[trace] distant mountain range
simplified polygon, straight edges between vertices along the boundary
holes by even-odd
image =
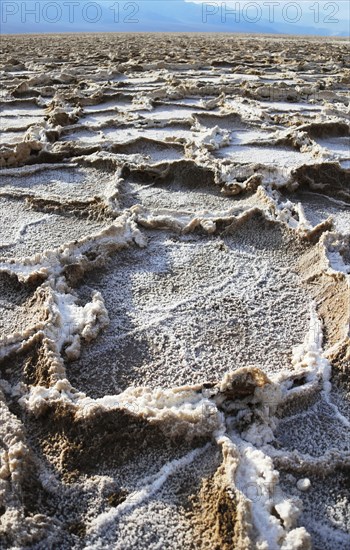
[[[304,0],[288,3],[292,6],[282,15],[282,10],[287,3],[283,0],[275,8],[275,15],[269,19],[269,9],[264,2],[253,2],[247,12],[244,0],[236,3],[239,8],[240,20],[236,22],[233,14],[227,12],[225,21],[221,20],[221,9],[230,10],[235,2],[202,2],[198,0],[137,0],[133,2],[108,0],[82,1],[79,6],[72,6],[77,2],[35,2],[31,0],[20,2],[11,2],[4,0],[1,7],[1,32],[6,34],[15,33],[82,32],[155,32],[223,32],[315,35],[332,36],[348,36],[350,27],[349,16],[349,9],[342,0],[335,2],[317,2],[320,10],[319,23],[315,23],[315,14],[310,7],[314,3]],[[294,23],[291,21],[299,15],[291,4],[298,4],[300,20]],[[332,4],[334,10],[339,9],[338,13],[332,13]],[[37,10],[36,15],[28,12]],[[259,7],[254,9],[254,4]]]

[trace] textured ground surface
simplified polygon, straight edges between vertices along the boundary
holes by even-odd
[[[0,222],[0,549],[247,549],[272,550],[343,549],[350,548],[350,350],[349,337],[350,217],[349,84],[348,45],[345,40],[201,35],[3,36],[1,65]]]

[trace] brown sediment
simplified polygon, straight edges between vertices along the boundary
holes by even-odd
[[[41,385],[49,387],[49,378],[47,370],[45,366],[43,343],[43,336],[40,332],[32,338],[26,343],[22,345],[20,350],[16,349],[0,360],[0,371],[3,379],[14,385],[18,383]]]
[[[0,273],[0,285],[2,301],[0,304],[1,317],[0,328],[0,339],[1,347],[5,346],[11,339],[11,335],[25,338],[27,334],[33,334],[36,327],[41,327],[47,319],[47,311],[45,305],[47,294],[44,290],[40,288],[41,280],[33,280],[26,285],[18,281],[16,276],[5,273]]]
[[[349,190],[350,186],[350,171],[341,168],[338,163],[333,162],[325,162],[319,165],[304,165],[296,169],[292,173],[292,177],[299,185],[308,187],[311,191],[313,190],[329,196],[337,198],[350,204],[350,194]]]
[[[248,396],[252,396],[254,393],[256,388],[260,388],[271,382],[266,374],[258,368],[252,368],[244,367],[233,373],[226,375],[220,384],[220,394],[226,399],[232,400],[237,399],[244,398]]]
[[[39,152],[43,149],[43,144],[37,141],[26,141],[13,145],[9,144],[0,147],[0,168],[20,166],[25,164],[31,159],[38,156]]]
[[[308,286],[316,302],[317,310],[323,322],[324,345],[326,350],[326,355],[332,366],[332,383],[338,388],[345,399],[350,403],[350,385],[349,381],[350,357],[350,288],[348,277],[343,273],[329,273],[325,264],[324,251],[319,246],[305,254],[299,265],[303,279]],[[345,261],[347,253],[342,253]]]
[[[331,348],[342,343],[348,334],[350,319],[350,288],[345,274],[328,273],[325,261],[323,244],[320,244],[306,253],[301,259],[298,266],[302,277],[316,301],[318,311],[324,322],[324,331],[325,345],[326,349]]]
[[[345,388],[345,395],[350,403],[350,383],[349,379],[350,365],[350,337],[347,337],[336,350],[335,352],[329,354],[329,358],[331,362],[333,368],[333,379],[335,384],[340,387],[341,390]]]
[[[47,343],[42,341],[42,337],[38,342],[34,342],[32,350],[23,366],[23,373],[25,382],[30,385],[37,386],[50,387],[51,377],[50,372],[52,359],[50,358]]]
[[[74,157],[79,157],[83,155],[90,155],[97,152],[101,150],[101,145],[85,145],[73,142],[66,141],[68,142],[55,142],[52,146],[51,150],[42,150],[39,154],[35,161],[35,162],[40,163],[53,163],[58,162],[62,160],[67,159]]]
[[[84,202],[78,201],[61,202],[53,199],[46,199],[30,196],[26,198],[26,203],[34,210],[47,213],[58,214],[62,214],[66,216],[73,216],[91,219],[92,220],[112,220],[115,216],[108,208],[103,199],[96,197],[93,200]]]
[[[194,529],[195,543],[197,547],[202,549],[210,547],[216,550],[230,550],[237,547],[237,550],[252,549],[253,545],[248,535],[248,532],[239,508],[236,497],[227,482],[224,466],[220,466],[216,472],[210,477],[203,480],[198,493],[190,497],[191,509],[188,513],[189,518]]]
[[[319,285],[319,290],[315,295],[318,304],[318,310],[325,323],[324,331],[325,339],[326,346],[333,346],[344,340],[344,331],[349,324],[350,318],[350,289],[345,277],[341,280],[336,281],[332,280],[328,277],[322,277],[318,280],[313,281]]]
[[[54,112],[50,114],[49,115],[48,119],[51,124],[55,126],[66,126],[72,124],[78,120],[78,116],[74,114],[74,115],[64,112]]]
[[[305,238],[310,241],[314,243],[316,243],[324,232],[332,230],[334,225],[333,221],[330,217],[329,219],[325,220],[306,233]]]
[[[69,404],[57,403],[48,405],[44,412],[38,417],[28,419],[34,443],[39,445],[43,454],[55,468],[65,482],[69,483],[77,481],[80,476],[97,474],[101,468],[117,469],[123,465],[133,462],[138,456],[141,448],[148,453],[156,453],[164,449],[174,448],[181,443],[180,439],[166,436],[162,428],[136,414],[131,413],[124,409],[98,412],[85,418],[79,417],[77,408]],[[190,447],[195,448],[204,442],[206,438],[200,437],[194,439]]]
[[[126,143],[116,143],[111,145],[109,149],[112,153],[121,154],[143,154],[148,155],[152,152],[156,152],[157,151],[162,152],[175,151],[183,155],[184,149],[183,145],[176,143],[168,143],[161,141],[154,140],[147,138],[138,138]]]
[[[170,163],[160,163],[154,166],[149,166],[145,165],[140,168],[131,166],[127,166],[121,171],[121,176],[126,179],[129,175],[145,183],[166,184],[174,183],[185,188],[209,187],[214,185],[214,174],[213,169],[202,166],[198,166],[193,160],[181,160]]]
[[[307,132],[310,137],[314,138],[343,137],[350,136],[350,125],[345,122],[336,121],[338,122],[331,122],[313,123],[301,126],[300,130]]]

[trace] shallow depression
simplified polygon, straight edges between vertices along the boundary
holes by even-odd
[[[279,230],[257,219],[252,221],[251,229],[222,237],[179,236],[154,232],[148,232],[149,243],[146,250],[132,249],[118,253],[108,269],[89,276],[86,285],[79,291],[88,296],[91,288],[97,288],[103,295],[111,320],[110,325],[93,346],[84,348],[81,359],[69,365],[69,376],[75,386],[95,396],[115,393],[116,389],[130,385],[173,386],[204,380],[218,380],[226,372],[244,366],[255,365],[270,373],[289,366],[292,346],[302,342],[308,322],[309,296],[298,286],[298,277],[293,270],[296,252],[291,245],[289,255],[285,254],[285,238]]]

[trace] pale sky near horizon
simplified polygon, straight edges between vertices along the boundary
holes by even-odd
[[[332,36],[342,35],[347,37],[350,33],[349,12],[349,3],[345,0],[290,0],[230,0],[226,1],[186,0],[93,0],[1,0],[1,33],[66,32],[100,32],[127,31],[138,32],[147,31],[182,32],[265,32],[289,34],[316,34]]]

